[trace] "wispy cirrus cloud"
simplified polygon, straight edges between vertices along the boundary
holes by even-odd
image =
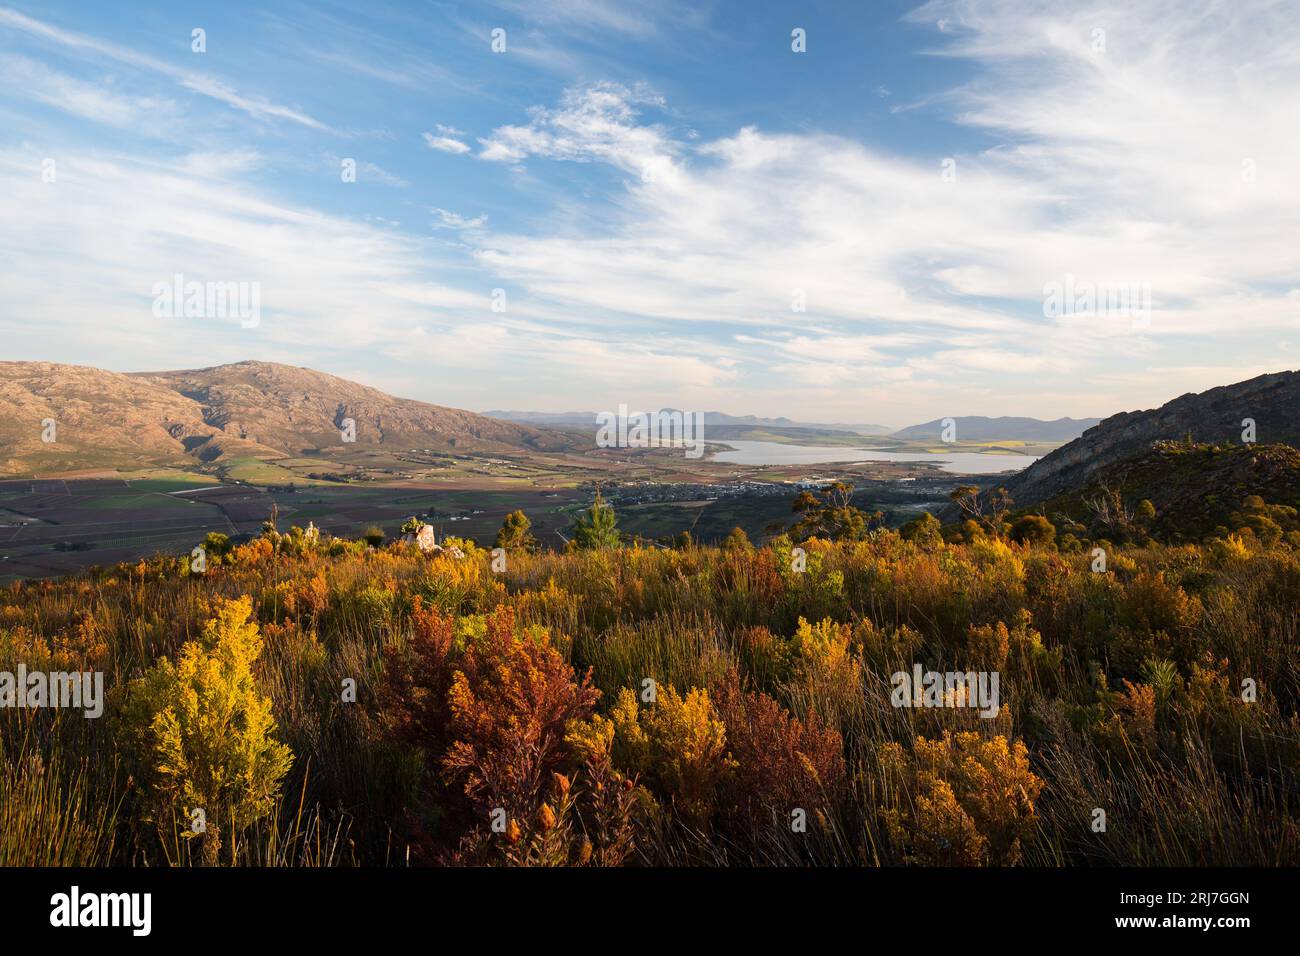
[[[136,96],[117,90],[106,84],[87,82],[54,69],[26,55],[0,54],[0,83],[10,89],[21,89],[27,97],[47,106],[93,122],[122,128],[137,127],[150,122],[157,124],[164,118],[177,112],[175,103],[169,99],[152,96]]]
[[[483,227],[487,221],[487,216],[467,217],[451,211],[435,207],[432,211],[437,219],[434,228],[440,228],[461,230],[466,229],[477,229]]]
[[[97,57],[166,77],[185,89],[220,102],[261,120],[283,120],[322,131],[328,128],[325,124],[302,112],[254,95],[242,94],[223,80],[209,74],[177,67],[155,57],[140,53],[127,47],[74,31],[66,30],[7,8],[0,7],[0,26],[24,33],[56,45],[66,51],[90,57]]]

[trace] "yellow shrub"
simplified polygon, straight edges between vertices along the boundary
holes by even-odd
[[[880,749],[881,766],[894,785],[887,790],[891,802],[880,809],[887,831],[908,862],[926,865],[1013,865],[1019,861],[1022,840],[1030,835],[1036,822],[1034,804],[1044,782],[1030,771],[1026,747],[1018,741],[1012,744],[1002,735],[985,741],[977,732],[944,733],[942,740],[917,737],[911,755],[893,741]]]
[[[967,666],[977,666],[989,671],[1001,671],[1005,669],[1010,649],[1011,639],[1006,625],[1000,620],[993,625],[970,626],[967,641],[970,656]]]
[[[282,779],[292,765],[292,751],[272,737],[275,726],[270,699],[258,692],[251,668],[263,648],[257,625],[249,620],[252,605],[247,597],[220,602],[215,618],[207,622],[201,640],[186,642],[175,665],[165,657],[128,687],[123,718],[161,829],[166,833],[180,812],[186,837],[203,836],[203,862],[215,865],[225,828],[230,827],[231,857],[235,857],[235,839],[245,829],[272,809]],[[205,829],[197,834],[192,825],[194,809],[202,809]]]
[[[806,702],[806,708],[813,711],[832,728],[839,728],[846,716],[862,701],[861,666],[851,647],[853,627],[847,624],[837,624],[828,618],[813,626],[801,617],[791,643],[793,664],[786,692],[791,698]]]
[[[831,671],[839,670],[848,665],[851,630],[850,625],[839,625],[827,618],[814,626],[801,617],[798,622],[798,627],[793,639],[793,647],[797,658],[808,666]]]
[[[733,763],[726,752],[726,728],[706,690],[692,687],[683,698],[671,685],[658,690],[656,702],[641,709],[633,692],[626,688],[621,689],[611,715],[615,736],[616,759],[631,770],[640,773],[645,781],[674,803],[693,822],[703,822],[710,814],[717,783]]]

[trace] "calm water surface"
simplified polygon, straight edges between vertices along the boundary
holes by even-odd
[[[925,452],[893,452],[870,448],[795,445],[762,441],[728,440],[726,444],[736,450],[717,454],[713,459],[720,462],[750,465],[826,464],[870,461],[893,462],[933,462],[946,471],[959,474],[989,474],[1023,469],[1037,460],[1036,456],[1013,454],[987,454],[964,452],[941,454]]]

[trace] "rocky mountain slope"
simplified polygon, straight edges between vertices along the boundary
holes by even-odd
[[[1255,422],[1255,440],[1260,443],[1280,443],[1300,448],[1300,371],[1283,371],[1197,393],[1189,393],[1152,410],[1125,412],[1110,416],[1004,483],[1018,506],[1033,504],[1091,484],[1096,476],[1117,463],[1147,455],[1156,442],[1190,439],[1211,444],[1243,444],[1244,420]]]
[[[1300,505],[1300,451],[1286,444],[1218,445],[1174,441],[1157,443],[1143,456],[1117,461],[1094,473],[1087,483],[1032,506],[1058,521],[1061,515],[1085,526],[1095,536],[1113,537],[1123,528],[1140,529],[1161,540],[1199,540],[1250,524],[1252,495],[1264,505],[1294,509]],[[1281,531],[1297,526],[1293,511],[1284,517],[1278,508],[1263,508],[1260,513],[1272,510],[1271,521],[1281,519]],[[1154,517],[1143,520],[1138,506],[1145,499],[1154,506]],[[1118,505],[1100,512],[1095,504],[1108,501]]]
[[[313,370],[272,363],[244,362],[196,370],[123,374],[88,367],[42,362],[0,362],[0,474],[21,475],[99,468],[136,468],[158,465],[192,465],[246,455],[262,457],[309,455],[341,449],[344,418],[355,421],[355,448],[460,450],[492,452],[565,449],[574,439],[554,431],[492,419],[466,411],[394,397],[373,388]],[[46,420],[54,421],[54,441],[47,441]]]

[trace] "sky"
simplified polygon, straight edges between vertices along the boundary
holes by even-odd
[[[1290,2],[965,0],[843,2],[531,0],[461,3],[0,3],[0,359],[56,361],[130,371],[194,368],[254,358],[316,368],[401,395],[461,408],[553,411],[671,408],[897,426],[953,415],[1103,416],[1300,364],[1300,27]],[[255,320],[211,303],[191,314],[158,306],[174,276],[257,294]]]

